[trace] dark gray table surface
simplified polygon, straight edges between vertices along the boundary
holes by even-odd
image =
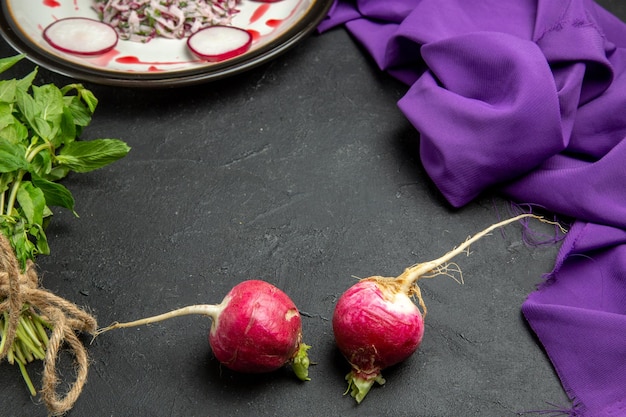
[[[419,135],[395,106],[407,88],[379,71],[343,28],[312,36],[273,61],[235,77],[196,86],[161,90],[114,88],[87,83],[101,102],[83,138],[115,137],[125,140],[133,149],[126,158],[100,171],[68,177],[63,183],[74,193],[79,218],[57,209],[48,232],[52,255],[38,258],[44,287],[93,311],[101,325],[143,317],[190,304],[219,302],[237,282],[254,278],[270,281],[288,293],[303,313],[304,341],[312,346],[311,382],[299,383],[288,369],[265,375],[239,375],[220,367],[206,343],[210,320],[194,316],[103,335],[88,347],[92,362],[87,386],[69,416],[179,416],[457,416],[508,417],[526,411],[567,407],[569,403],[550,362],[519,311],[523,301],[553,264],[558,246],[527,246],[516,224],[475,244],[471,256],[458,258],[466,283],[461,286],[444,276],[421,284],[429,309],[424,340],[418,352],[407,361],[384,372],[386,386],[374,387],[361,406],[344,394],[348,366],[334,346],[330,319],[336,299],[359,277],[399,274],[406,266],[440,256],[470,235],[509,214],[509,202],[488,194],[462,209],[452,209],[442,198],[421,167],[418,152]],[[0,365],[0,416],[46,416],[45,406],[29,396],[16,366]],[[64,85],[74,81],[41,68],[37,82]],[[626,6],[618,0],[600,2],[620,16],[626,18]],[[5,75],[22,76],[34,67],[25,60]],[[41,369],[36,363],[29,368],[38,385]],[[15,52],[1,41],[0,54],[5,57]],[[536,230],[548,232],[551,228],[537,224]]]

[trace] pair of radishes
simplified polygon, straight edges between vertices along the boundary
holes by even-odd
[[[335,308],[332,323],[337,346],[353,367],[347,378],[352,396],[360,403],[376,381],[383,385],[382,370],[406,359],[414,353],[420,344],[424,333],[424,320],[426,309],[416,282],[421,278],[428,278],[448,273],[448,262],[455,256],[468,250],[469,246],[495,229],[527,217],[534,217],[546,222],[543,218],[530,214],[523,214],[495,224],[478,233],[438,259],[409,267],[400,276],[393,278],[375,276],[363,279],[348,289],[339,299]],[[250,280],[236,285],[219,305],[198,305],[186,307],[165,314],[127,323],[116,323],[99,331],[98,334],[117,328],[137,326],[189,314],[201,314],[211,317],[213,321],[209,335],[209,342],[216,358],[225,366],[238,372],[251,373],[270,372],[291,363],[297,376],[303,380],[308,380],[309,360],[307,356],[308,345],[302,343],[302,325],[300,313],[292,301],[283,291],[264,281]],[[416,297],[424,313],[411,300],[412,295]]]
[[[53,47],[64,52],[78,55],[89,56],[101,55],[110,51],[117,45],[119,38],[117,31],[109,24],[93,19],[81,17],[70,17],[57,20],[46,27],[43,32],[44,39]],[[248,51],[252,43],[252,35],[246,30],[233,26],[215,25],[197,31],[187,38],[187,46],[192,53],[201,59],[210,62],[218,62],[233,58]]]

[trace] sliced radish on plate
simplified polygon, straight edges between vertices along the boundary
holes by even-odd
[[[105,53],[109,51],[115,47],[118,41],[118,35],[114,28],[107,24],[93,19],[80,17],[70,17],[57,20],[49,25],[44,29],[43,36],[46,41],[52,46],[57,49],[64,52],[81,55],[97,55]]]
[[[217,62],[232,58],[244,53],[250,48],[252,41],[252,35],[247,31],[240,28],[229,26],[216,25],[199,30],[190,36],[187,41],[187,44],[192,53],[204,60],[211,62]]]

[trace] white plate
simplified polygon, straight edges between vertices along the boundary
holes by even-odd
[[[147,43],[120,40],[113,50],[103,55],[87,57],[64,53],[50,46],[42,37],[43,30],[51,23],[61,18],[81,16],[97,19],[97,14],[92,8],[92,0],[0,0],[2,7],[0,11],[0,30],[6,41],[18,51],[26,54],[30,60],[53,71],[75,78],[103,84],[149,87],[191,84],[221,78],[241,72],[268,61],[297,43],[314,30],[327,13],[334,0],[282,0],[270,3],[243,0],[239,8],[240,12],[232,20],[232,25],[251,31],[254,40],[250,50],[244,54],[218,63],[209,63],[199,60],[190,53],[186,45],[186,39],[174,39],[156,38]]]

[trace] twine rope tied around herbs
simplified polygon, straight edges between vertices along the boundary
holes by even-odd
[[[96,319],[72,303],[40,287],[34,263],[29,262],[25,271],[22,272],[9,241],[4,235],[0,234],[0,301],[0,314],[8,312],[8,321],[5,344],[0,354],[0,362],[6,357],[15,339],[20,316],[24,305],[28,305],[41,315],[46,321],[52,325],[52,329],[45,355],[42,382],[41,396],[51,415],[62,415],[71,409],[81,393],[87,378],[89,362],[87,352],[77,335],[77,331],[94,334],[97,327]],[[56,368],[58,356],[65,343],[76,360],[76,378],[64,396],[58,396],[57,389],[61,382]]]

